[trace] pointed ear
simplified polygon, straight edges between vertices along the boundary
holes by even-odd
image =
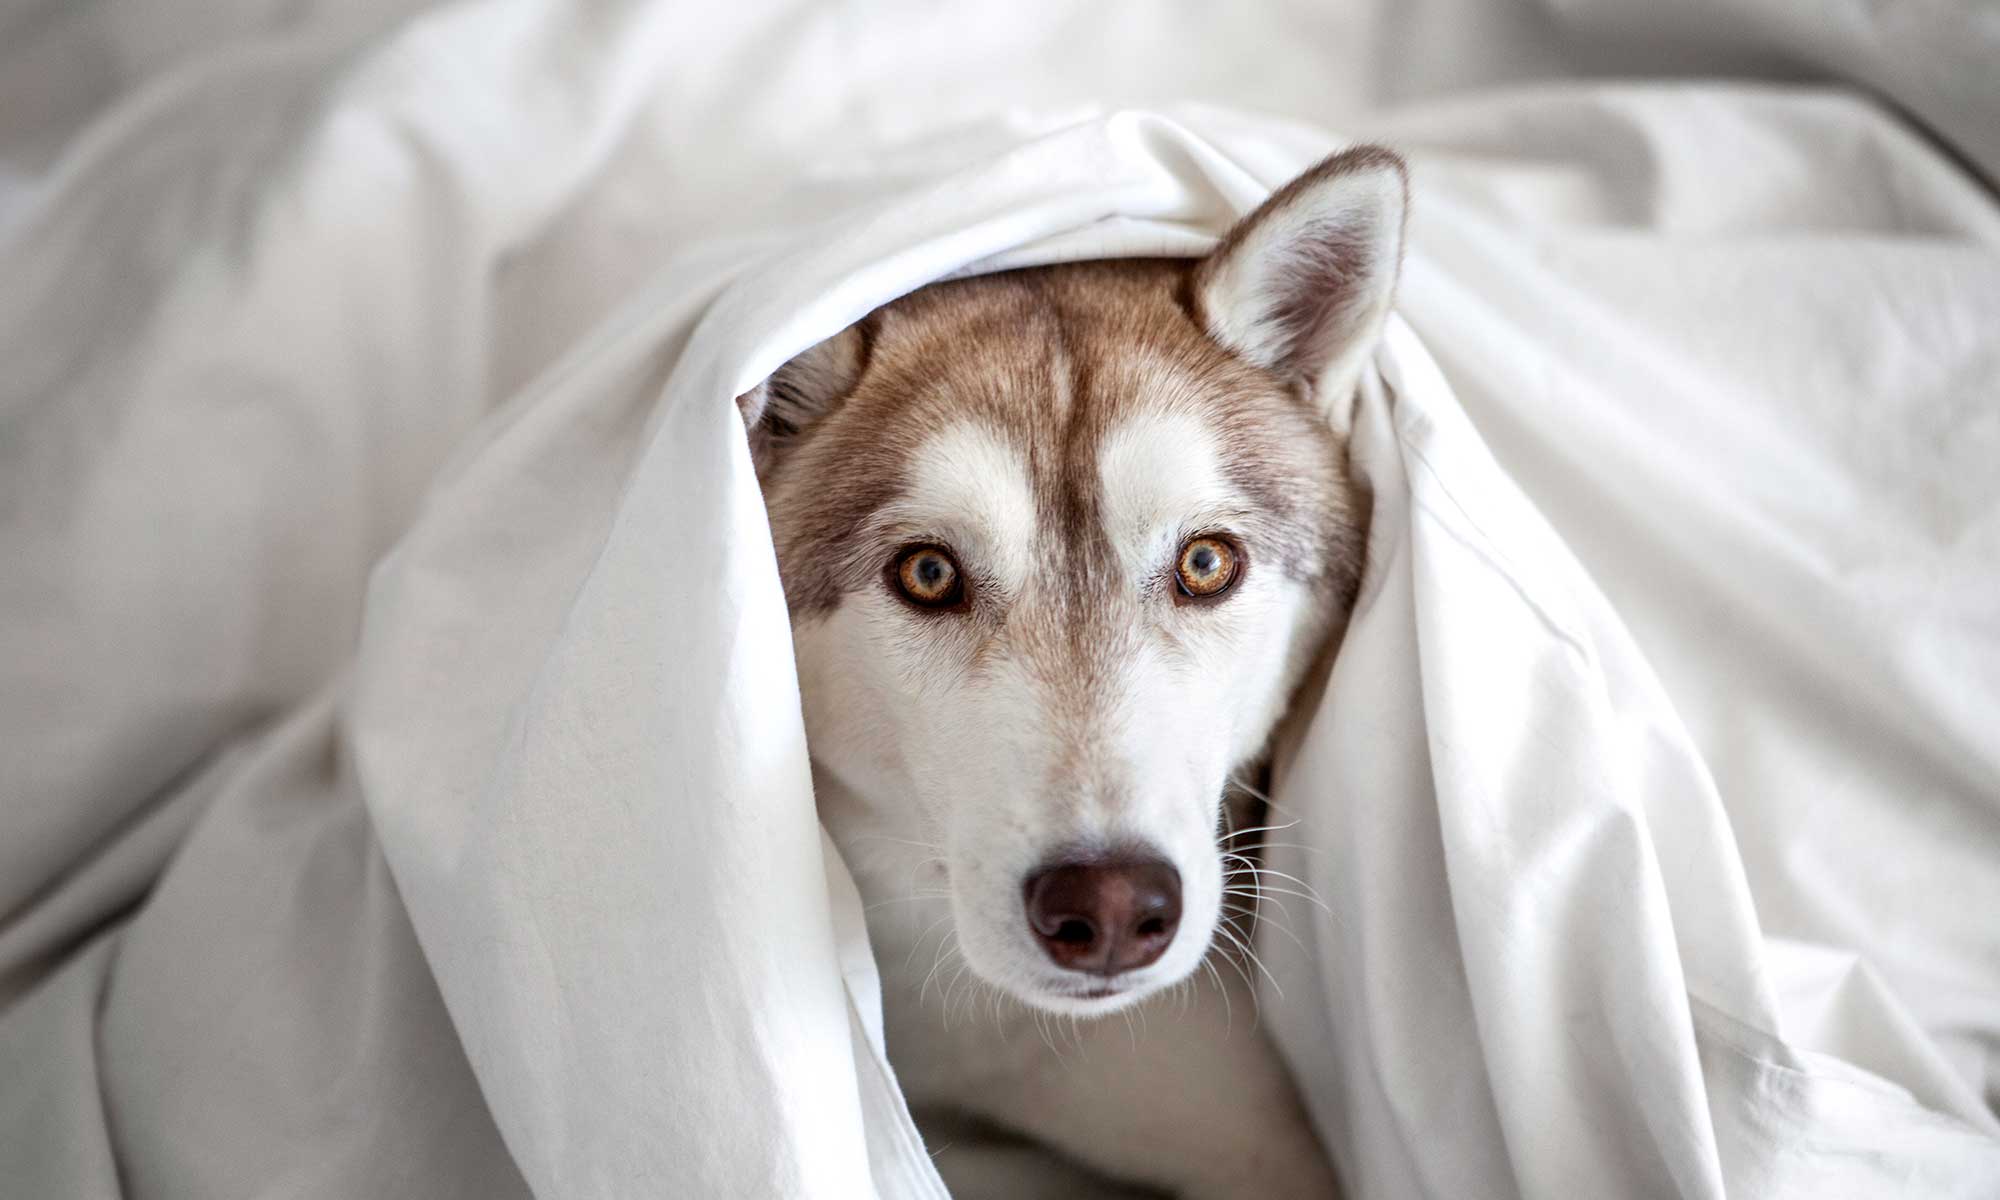
[[[853,326],[811,347],[784,364],[765,381],[736,399],[748,433],[752,457],[760,479],[787,445],[853,391],[865,369],[868,343],[860,325]]]
[[[1311,391],[1336,420],[1342,419],[1389,310],[1400,265],[1407,203],[1407,172],[1401,156],[1379,146],[1359,146],[1332,156],[1293,180],[1235,226],[1215,250],[1197,265],[1191,281],[1195,315],[1210,336],[1239,355]]]

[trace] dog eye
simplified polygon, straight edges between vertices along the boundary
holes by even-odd
[[[902,596],[912,603],[925,608],[943,608],[958,603],[963,595],[963,583],[959,568],[948,552],[937,546],[918,546],[905,551],[897,562],[893,574],[895,584]]]
[[[1190,539],[1182,548],[1177,565],[1177,582],[1181,594],[1194,599],[1209,599],[1219,596],[1230,588],[1239,574],[1239,555],[1231,544],[1217,537],[1204,536]]]

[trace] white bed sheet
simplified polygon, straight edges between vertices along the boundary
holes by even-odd
[[[849,883],[815,828],[775,567],[729,399],[793,351],[885,299],[950,271],[1111,254],[1194,253],[1273,185],[1346,138],[1384,137],[1413,155],[1419,200],[1401,306],[1360,444],[1381,494],[1363,610],[1277,798],[1301,817],[1294,862],[1332,903],[1262,949],[1285,988],[1265,1008],[1358,1195],[1993,1195],[2000,1181],[2000,592],[2000,145],[2000,34],[1977,8],[1806,16],[1791,4],[1383,7],[1034,6],[989,14],[767,6],[720,17],[667,4],[443,6],[15,6],[0,28],[0,868],[0,1174],[35,1195],[937,1195],[879,1052],[871,974]],[[1581,82],[1630,70],[1820,79],[1818,84]]]

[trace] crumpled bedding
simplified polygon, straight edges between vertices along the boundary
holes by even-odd
[[[16,6],[0,18],[0,852],[0,1175],[19,1196],[942,1196],[882,1052],[875,978],[853,884],[815,821],[782,595],[732,396],[875,305],[946,274],[1107,255],[1194,254],[1296,170],[1353,139],[1387,140],[1413,160],[1416,204],[1398,311],[1363,401],[1354,452],[1376,495],[1364,592],[1346,642],[1277,766],[1278,863],[1325,898],[1262,939],[1262,1013],[1354,1195],[1994,1196],[2000,1174],[2000,304],[2000,26],[1978,9],[1839,10],[1780,3],[1345,6],[1033,5],[999,11],[760,4],[722,14],[638,1],[620,4]]]

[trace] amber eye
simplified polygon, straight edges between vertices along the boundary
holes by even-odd
[[[1180,592],[1197,600],[1217,597],[1227,590],[1238,577],[1240,560],[1234,547],[1220,538],[1203,536],[1190,539],[1182,548],[1177,566],[1177,579]]]
[[[958,566],[947,551],[935,546],[921,546],[905,551],[894,567],[894,581],[901,594],[912,603],[926,608],[943,608],[957,603],[963,596],[963,584]]]

